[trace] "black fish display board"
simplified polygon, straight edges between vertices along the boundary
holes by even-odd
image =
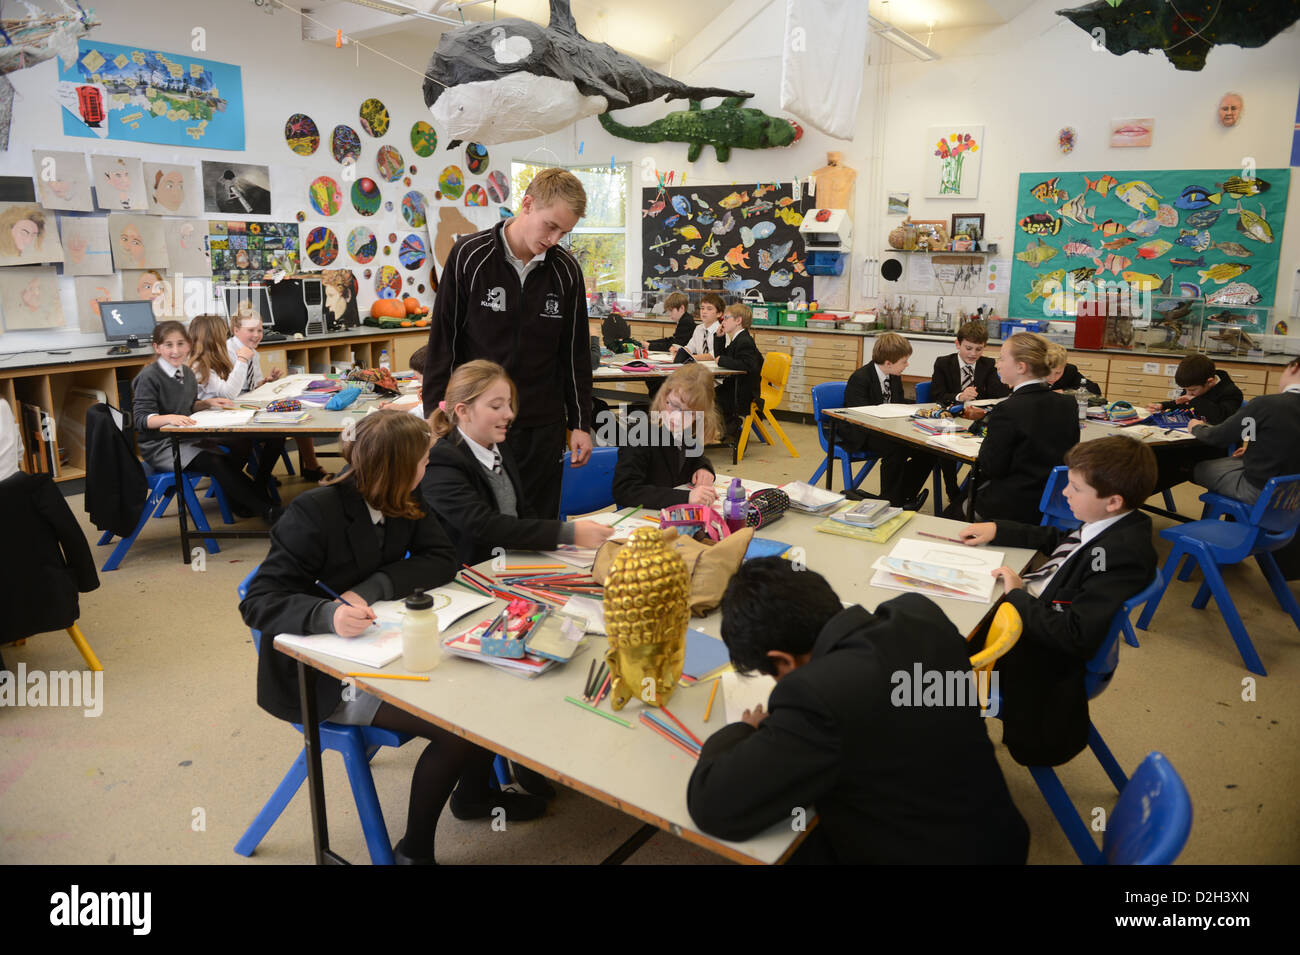
[[[794,200],[792,184],[763,184],[710,186],[652,187],[644,189],[641,209],[643,286],[648,290],[668,288],[665,280],[683,277],[723,280],[726,293],[737,298],[756,292],[767,302],[812,301],[813,293],[812,277],[806,272],[806,253],[803,238],[798,230],[804,211],[813,207],[811,199]]]

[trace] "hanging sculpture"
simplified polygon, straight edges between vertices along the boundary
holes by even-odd
[[[52,15],[30,3],[24,3],[29,14],[24,18],[3,18],[0,22],[0,151],[7,150],[14,94],[14,89],[6,75],[58,56],[67,69],[75,61],[78,51],[77,41],[101,24],[94,17],[94,10],[83,10],[79,3],[72,6],[64,0],[57,0],[65,14]]]
[[[600,124],[613,135],[639,142],[655,142],[674,141],[690,143],[687,162],[696,162],[706,145],[713,146],[718,162],[728,162],[731,147],[758,149],[792,145],[802,137],[802,128],[793,121],[771,116],[756,108],[741,107],[744,97],[728,97],[718,106],[703,110],[699,99],[690,99],[689,110],[675,111],[647,125],[632,127],[621,125],[604,112],[599,117]]]
[[[637,105],[659,98],[749,97],[745,91],[692,87],[657,72],[603,43],[594,43],[579,34],[567,0],[550,0],[550,21],[546,28],[518,17],[467,25],[444,32],[425,72],[424,99],[439,127],[447,130],[453,149],[465,140],[487,145],[521,140],[553,132],[608,109]]]

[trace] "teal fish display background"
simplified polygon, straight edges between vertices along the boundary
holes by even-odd
[[[1159,204],[1172,206],[1188,186],[1202,186],[1209,194],[1220,194],[1220,202],[1206,207],[1222,212],[1208,228],[1212,245],[1200,253],[1177,243],[1181,230],[1195,228],[1184,221],[1194,211],[1179,209],[1179,225],[1161,225],[1151,236],[1171,242],[1171,248],[1157,258],[1141,260],[1141,272],[1156,274],[1163,280],[1173,271],[1172,291],[1177,296],[1179,281],[1189,281],[1189,271],[1168,264],[1171,258],[1204,256],[1204,270],[1218,263],[1249,264],[1250,270],[1233,280],[1254,286],[1260,292],[1260,306],[1274,306],[1290,175],[1289,168],[1257,169],[1254,178],[1269,183],[1269,188],[1259,194],[1240,198],[1242,208],[1259,216],[1261,204],[1274,239],[1270,244],[1258,241],[1238,230],[1237,198],[1219,187],[1233,176],[1242,176],[1242,169],[1236,168],[1173,170],[1108,170],[1070,172],[1050,171],[1021,173],[1018,183],[1008,313],[1013,318],[1044,319],[1042,300],[1031,303],[1028,297],[1043,268],[1035,269],[1014,257],[1036,241],[1056,248],[1059,254],[1050,260],[1051,267],[1077,268],[1093,264],[1086,258],[1064,256],[1064,246],[1073,239],[1083,239],[1096,248],[1106,239],[1090,225],[1064,220],[1059,233],[1026,234],[1017,224],[1028,215],[1044,212],[1060,219],[1060,207],[1086,189],[1088,183],[1110,174],[1121,185],[1136,180],[1148,183],[1159,197]],[[1113,185],[1104,196],[1094,190],[1087,193],[1084,206],[1096,206],[1094,217],[1098,225],[1110,218],[1126,227],[1138,218],[1138,212],[1118,198]],[[1034,187],[1055,177],[1057,188],[1068,194],[1065,200],[1044,203],[1033,195]],[[1212,243],[1235,243],[1254,253],[1246,258],[1232,256]],[[1211,279],[1200,286],[1203,298],[1223,286]],[[1119,235],[1134,236],[1127,228]]]

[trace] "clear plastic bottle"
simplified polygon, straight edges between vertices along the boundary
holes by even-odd
[[[389,353],[386,348],[381,351],[379,358],[379,366],[385,368],[391,368],[389,358]]]
[[[405,601],[405,614],[402,626],[403,661],[406,668],[414,672],[427,672],[438,666],[443,656],[439,623],[433,607],[433,597],[420,590],[416,590]]]
[[[1087,388],[1087,378],[1081,378],[1080,384],[1076,392],[1076,399],[1078,411],[1078,420],[1082,422],[1086,421],[1087,417],[1088,402],[1089,392]]]

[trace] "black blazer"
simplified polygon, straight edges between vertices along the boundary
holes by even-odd
[[[962,390],[961,382],[960,357],[954,353],[936,358],[932,372],[930,400],[948,407],[955,403],[957,394]],[[974,379],[978,399],[1000,398],[1009,395],[1009,390],[999,377],[994,358],[982,356],[976,360]]]
[[[648,350],[662,352],[668,351],[670,345],[675,344],[684,347],[690,340],[694,332],[696,322],[689,312],[685,312],[678,322],[672,336],[648,340]]]
[[[847,381],[843,400],[845,407],[856,407],[884,403],[884,397],[875,363],[870,361],[852,374]],[[869,451],[882,454],[898,449],[898,444],[873,434],[866,429],[842,422],[837,422],[837,444],[851,452]],[[905,403],[909,402],[901,376],[893,375],[889,377],[890,389],[890,403]]]
[[[91,552],[78,522],[49,474],[32,475],[19,471],[0,482],[0,527],[4,528],[7,543],[0,564],[0,587],[8,597],[6,611],[0,618],[0,645],[36,634],[66,629],[79,619],[78,593],[98,589],[99,582]]]
[[[893,705],[900,688],[893,674],[927,670],[969,672],[968,645],[937,605],[922,595],[908,594],[881,603],[873,614],[856,605],[840,612],[825,625],[813,646],[810,662],[781,678],[770,697],[768,718],[756,729],[742,723],[730,724],[709,737],[688,785],[688,808],[699,829],[723,839],[744,840],[779,822],[790,823],[793,809],[815,807],[835,862],[898,864],[982,863],[1024,864],[1029,830],[1011,799],[974,697],[964,706]]]
[[[1004,519],[1035,525],[1040,520],[1039,501],[1052,468],[1063,463],[1064,454],[1080,440],[1077,403],[1068,396],[1053,392],[1042,382],[1025,385],[994,407],[983,420],[986,430],[977,461],[986,482],[977,488],[976,509],[984,520]]]
[[[1211,425],[1216,425],[1235,414],[1244,402],[1244,396],[1240,389],[1232,380],[1225,370],[1215,370],[1219,381],[1206,392],[1191,400],[1189,404],[1180,407],[1175,401],[1161,402],[1162,409],[1167,410],[1182,407],[1190,409],[1194,416],[1204,420]]]
[[[1016,608],[1024,622],[1021,639],[997,665],[1003,705],[1004,740],[1013,758],[1023,765],[1058,765],[1071,759],[1087,746],[1089,723],[1084,666],[1098,651],[1117,612],[1125,601],[1151,584],[1157,564],[1150,517],[1140,511],[1131,511],[1073,554],[1056,573],[1038,599],[1023,589],[1011,591],[1004,599]],[[1033,547],[1049,555],[1068,533],[1057,528],[998,521],[994,545]]]
[[[127,536],[134,530],[139,521],[148,493],[148,483],[130,440],[114,420],[115,410],[105,403],[98,403],[87,409],[85,425],[86,441],[86,473],[84,507],[95,527],[118,536]]]
[[[732,376],[725,378],[718,388],[719,399],[732,411],[742,418],[748,414],[753,401],[759,397],[763,359],[750,332],[742,328],[728,346],[725,342],[725,334],[716,334],[714,340],[717,362],[720,368],[746,371],[745,376]]]
[[[455,549],[458,563],[473,565],[491,558],[493,547],[522,550],[554,550],[560,542],[562,521],[509,516],[501,513],[484,469],[457,430],[433,445],[420,492],[426,505],[437,517]],[[507,444],[498,444],[504,470],[522,507],[521,477]]]
[[[1077,390],[1085,380],[1076,365],[1067,362],[1060,378],[1050,387],[1054,391]],[[1094,380],[1088,379],[1086,383],[1086,388],[1091,394],[1101,396],[1101,391],[1100,387]]]
[[[701,468],[717,473],[705,455],[689,456],[682,445],[630,446],[625,443],[620,446],[612,485],[617,507],[637,506],[657,509],[688,503],[690,491],[677,489],[680,484],[689,485],[695,472]]]
[[[274,649],[273,640],[278,634],[310,634],[312,620],[320,606],[331,601],[314,583],[319,578],[339,594],[363,586],[378,599],[405,597],[416,589],[432,589],[452,581],[457,569],[454,550],[432,513],[418,520],[384,517],[382,546],[364,500],[348,480],[338,484],[309,490],[296,497],[271,531],[271,547],[239,608],[246,625],[261,631],[257,684],[258,705],[277,717],[294,722],[301,721],[296,661]],[[341,682],[321,674],[316,681],[316,703],[322,720],[335,710],[341,699]]]

